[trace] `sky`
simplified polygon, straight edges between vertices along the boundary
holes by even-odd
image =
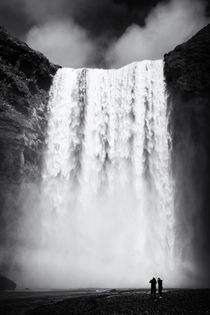
[[[27,43],[31,47],[42,52],[54,63],[71,67],[111,67],[118,68],[131,62],[147,59],[161,59],[164,54],[171,50],[177,45],[187,40],[210,21],[210,1],[206,0],[0,0],[0,23],[11,33]]]

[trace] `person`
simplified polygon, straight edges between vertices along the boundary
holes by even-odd
[[[163,280],[158,277],[158,289],[159,297],[162,297],[163,283],[162,285],[163,281]]]
[[[156,284],[157,282],[154,276],[149,282],[151,285],[151,297],[152,295],[155,299],[156,295]]]

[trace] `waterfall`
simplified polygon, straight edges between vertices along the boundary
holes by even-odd
[[[171,172],[171,138],[168,128],[168,118],[163,71],[163,62],[158,60],[137,62],[117,70],[87,69],[75,69],[65,68],[57,70],[50,93],[47,144],[42,175],[42,245],[43,250],[42,267],[47,269],[48,277],[51,277],[53,285],[62,286],[145,286],[152,275],[168,277],[173,270],[174,250],[174,207],[173,180]]]

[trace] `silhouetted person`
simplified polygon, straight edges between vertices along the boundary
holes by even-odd
[[[160,297],[162,297],[163,283],[162,285],[163,282],[164,281],[159,278],[158,279],[158,292]]]
[[[151,296],[155,298],[156,296],[156,284],[157,282],[155,278],[154,277],[148,282],[151,283]]]

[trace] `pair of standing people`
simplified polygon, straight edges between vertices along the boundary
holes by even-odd
[[[156,295],[156,286],[158,282],[158,293],[161,298],[162,296],[163,284],[163,280],[159,278],[158,279],[157,281],[154,276],[149,282],[151,285],[151,297],[152,295],[155,299]]]

